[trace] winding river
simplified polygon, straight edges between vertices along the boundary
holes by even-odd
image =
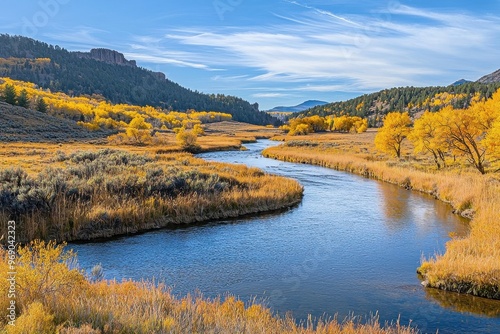
[[[260,155],[261,149],[278,143],[265,140],[246,145],[247,151],[221,152],[202,154],[203,159],[244,164],[261,168],[268,172],[297,179],[305,187],[303,202],[298,206],[282,212],[200,225],[160,230],[99,243],[69,244],[78,254],[80,266],[87,271],[95,264],[102,263],[106,278],[164,281],[178,295],[200,292],[208,298],[229,293],[248,301],[254,298],[265,303],[281,315],[290,310],[297,320],[306,319],[308,314],[318,317],[336,315],[341,319],[353,314],[364,317],[377,313],[383,323],[400,320],[401,324],[411,323],[426,333],[500,333],[500,302],[422,288],[416,273],[421,257],[443,252],[450,231],[462,235],[467,234],[467,222],[452,214],[448,206],[427,196],[414,193],[395,186],[346,173],[309,165],[287,163],[264,158]]]

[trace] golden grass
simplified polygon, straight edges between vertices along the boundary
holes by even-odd
[[[302,195],[302,188],[299,183],[293,180],[266,174],[256,168],[204,161],[188,153],[142,154],[131,154],[131,152],[94,150],[49,154],[45,154],[42,162],[35,163],[26,182],[34,191],[27,192],[15,182],[7,187],[6,192],[16,194],[19,205],[0,209],[0,218],[4,223],[11,219],[17,220],[19,241],[26,242],[37,238],[64,241],[103,238],[163,227],[173,224],[185,224],[265,212],[286,208],[300,202]],[[51,166],[37,173],[39,167]],[[22,208],[27,206],[35,208],[28,211]],[[96,158],[84,158],[93,153]],[[60,172],[52,168],[60,167]],[[27,155],[29,161],[34,158]],[[124,164],[122,160],[130,161]]]
[[[0,170],[12,167],[21,167],[30,174],[37,174],[49,165],[55,167],[63,167],[63,165],[53,162],[52,158],[57,151],[68,153],[79,151],[110,148],[124,150],[132,153],[153,155],[167,153],[177,153],[182,151],[173,131],[157,132],[158,142],[145,146],[121,145],[115,145],[105,141],[62,143],[28,143],[24,142],[0,143]],[[232,121],[213,123],[204,125],[206,135],[198,137],[197,142],[200,146],[202,151],[213,151],[243,149],[242,144],[264,138],[270,138],[282,133],[279,129]]]
[[[454,165],[443,171],[436,171],[425,157],[411,158],[396,160],[376,152],[373,143],[375,132],[372,130],[362,135],[344,134],[318,134],[300,138],[303,142],[292,142],[298,138],[282,137],[277,139],[289,141],[287,145],[266,149],[263,154],[268,157],[293,162],[307,163],[350,172],[399,185],[406,188],[430,194],[441,200],[451,204],[455,211],[466,216],[473,216],[470,235],[465,238],[455,238],[446,244],[446,253],[424,261],[418,271],[424,276],[424,282],[427,286],[496,299],[500,299],[500,181],[496,174],[482,175],[472,169]],[[409,153],[410,146],[406,146],[404,150]]]
[[[340,322],[335,319],[314,321],[311,319],[306,323],[300,325],[290,316],[280,317],[272,313],[268,308],[251,301],[246,303],[231,296],[224,298],[207,299],[200,296],[190,296],[179,298],[173,296],[165,286],[148,283],[104,281],[92,281],[84,277],[78,270],[69,268],[67,263],[72,261],[73,256],[62,251],[62,246],[34,242],[28,247],[19,249],[16,292],[17,319],[14,327],[7,324],[5,316],[0,319],[0,331],[8,333],[34,333],[41,334],[64,333],[68,334],[131,333],[139,334],[164,333],[242,333],[256,334],[260,333],[323,334],[387,334],[392,333],[406,334],[417,333],[417,330],[396,323],[389,326],[380,325],[376,317],[363,324],[357,317]],[[5,250],[0,250],[0,293],[7,294],[8,284],[5,276],[8,271],[7,256]],[[1,298],[0,307],[6,311],[9,302],[6,298]]]

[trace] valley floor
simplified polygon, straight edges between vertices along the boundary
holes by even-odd
[[[104,237],[155,227],[157,223],[186,223],[290,206],[300,201],[303,189],[296,181],[268,175],[255,168],[218,163],[210,163],[181,152],[173,134],[168,134],[170,142],[164,140],[162,145],[142,146],[119,146],[96,142],[44,143],[4,143],[0,147],[1,220],[6,222],[15,217],[18,236],[25,242],[35,239],[71,240]],[[68,334],[127,333],[287,333],[418,333],[415,329],[397,324],[381,325],[375,317],[364,324],[357,317],[340,322],[336,319],[311,321],[306,324],[297,324],[293,318],[274,315],[269,309],[258,304],[242,302],[233,297],[211,300],[199,296],[180,298],[173,296],[166,287],[148,283],[101,281],[98,269],[88,277],[73,267],[75,256],[64,251],[64,245],[35,241],[17,249],[15,326],[9,325],[5,316],[0,319],[0,333],[64,333]],[[222,123],[208,126],[205,136],[198,138],[202,150],[240,149],[243,142],[277,135],[276,130],[239,124]],[[7,296],[11,287],[8,280],[9,253],[0,248],[0,294]],[[0,307],[6,311],[10,304],[8,298],[1,298]],[[152,226],[143,223],[152,222]]]
[[[209,162],[196,158],[190,153],[183,152],[173,133],[161,133],[161,145],[135,146],[95,142],[47,143],[5,143],[0,148],[0,188],[2,192],[0,218],[4,225],[11,219],[17,222],[19,243],[38,239],[63,241],[86,240],[111,237],[154,229],[176,224],[187,224],[278,210],[292,206],[300,202],[303,188],[296,181],[266,174],[256,168]],[[242,143],[276,135],[276,129],[255,126],[234,122],[223,122],[206,126],[206,135],[198,137],[199,150],[215,150],[242,149]]]

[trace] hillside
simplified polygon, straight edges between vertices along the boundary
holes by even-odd
[[[490,74],[484,76],[480,78],[477,82],[485,84],[492,83],[499,83],[500,81],[500,69]]]
[[[451,105],[455,108],[465,108],[469,106],[473,98],[478,95],[476,98],[490,98],[495,91],[500,87],[500,83],[494,83],[484,84],[476,82],[474,83],[466,83],[459,85],[452,85],[444,87],[402,87],[383,90],[375,93],[362,95],[356,98],[345,101],[332,103],[312,108],[299,113],[297,116],[307,116],[318,115],[322,116],[333,115],[353,115],[368,118],[369,126],[379,126],[382,116],[392,111],[408,111],[412,116],[427,110],[436,111],[447,105]]]
[[[279,106],[274,108],[270,110],[267,111],[269,112],[299,112],[318,106],[328,104],[328,102],[315,100],[309,100],[295,106]]]
[[[0,102],[0,142],[62,142],[83,141],[101,139],[105,138],[114,132],[108,130],[90,131],[69,120],[63,119],[46,114]]]
[[[133,60],[126,60],[121,53],[112,50],[100,49],[94,49],[89,52],[70,52],[58,46],[54,46],[25,37],[0,34],[0,77],[9,77],[13,79],[32,82],[45,89],[64,92],[70,95],[100,95],[112,103],[124,103],[144,106],[148,105],[170,110],[185,111],[192,109],[199,111],[216,111],[230,113],[234,120],[256,124],[277,124],[278,120],[263,112],[259,111],[258,104],[251,104],[241,98],[219,94],[205,94],[185,88],[176,83],[169,80],[161,73],[154,72],[138,67]]]

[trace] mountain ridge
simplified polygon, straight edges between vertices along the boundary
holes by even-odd
[[[407,111],[413,116],[417,115],[425,111],[436,111],[446,105],[451,105],[456,109],[467,108],[477,92],[483,98],[490,98],[495,91],[500,88],[500,82],[491,83],[485,84],[477,82],[472,82],[458,85],[423,87],[398,87],[389,89],[385,89],[378,92],[367,94],[351,99],[345,101],[335,102],[305,110],[299,113],[292,115],[292,117],[309,116],[317,115],[322,116],[326,116],[330,115],[337,116],[346,115],[359,116],[368,119],[370,127],[376,127],[380,125],[384,115],[393,111]]]
[[[162,74],[138,67],[134,61],[127,60],[120,52],[107,49],[93,49],[89,53],[81,52],[70,52],[59,46],[55,46],[23,36],[12,36],[5,34],[0,34],[0,76],[34,83],[42,88],[63,92],[70,95],[100,95],[112,103],[124,103],[144,106],[148,105],[166,110],[174,110],[183,112],[193,109],[199,111],[214,111],[230,113],[236,121],[262,125],[272,124],[276,125],[281,124],[279,120],[264,112],[260,111],[257,103],[252,104],[238,97],[221,94],[206,94],[186,88],[168,79]]]
[[[485,84],[492,83],[496,83],[500,82],[500,68],[499,70],[484,76],[477,80],[476,82]]]

